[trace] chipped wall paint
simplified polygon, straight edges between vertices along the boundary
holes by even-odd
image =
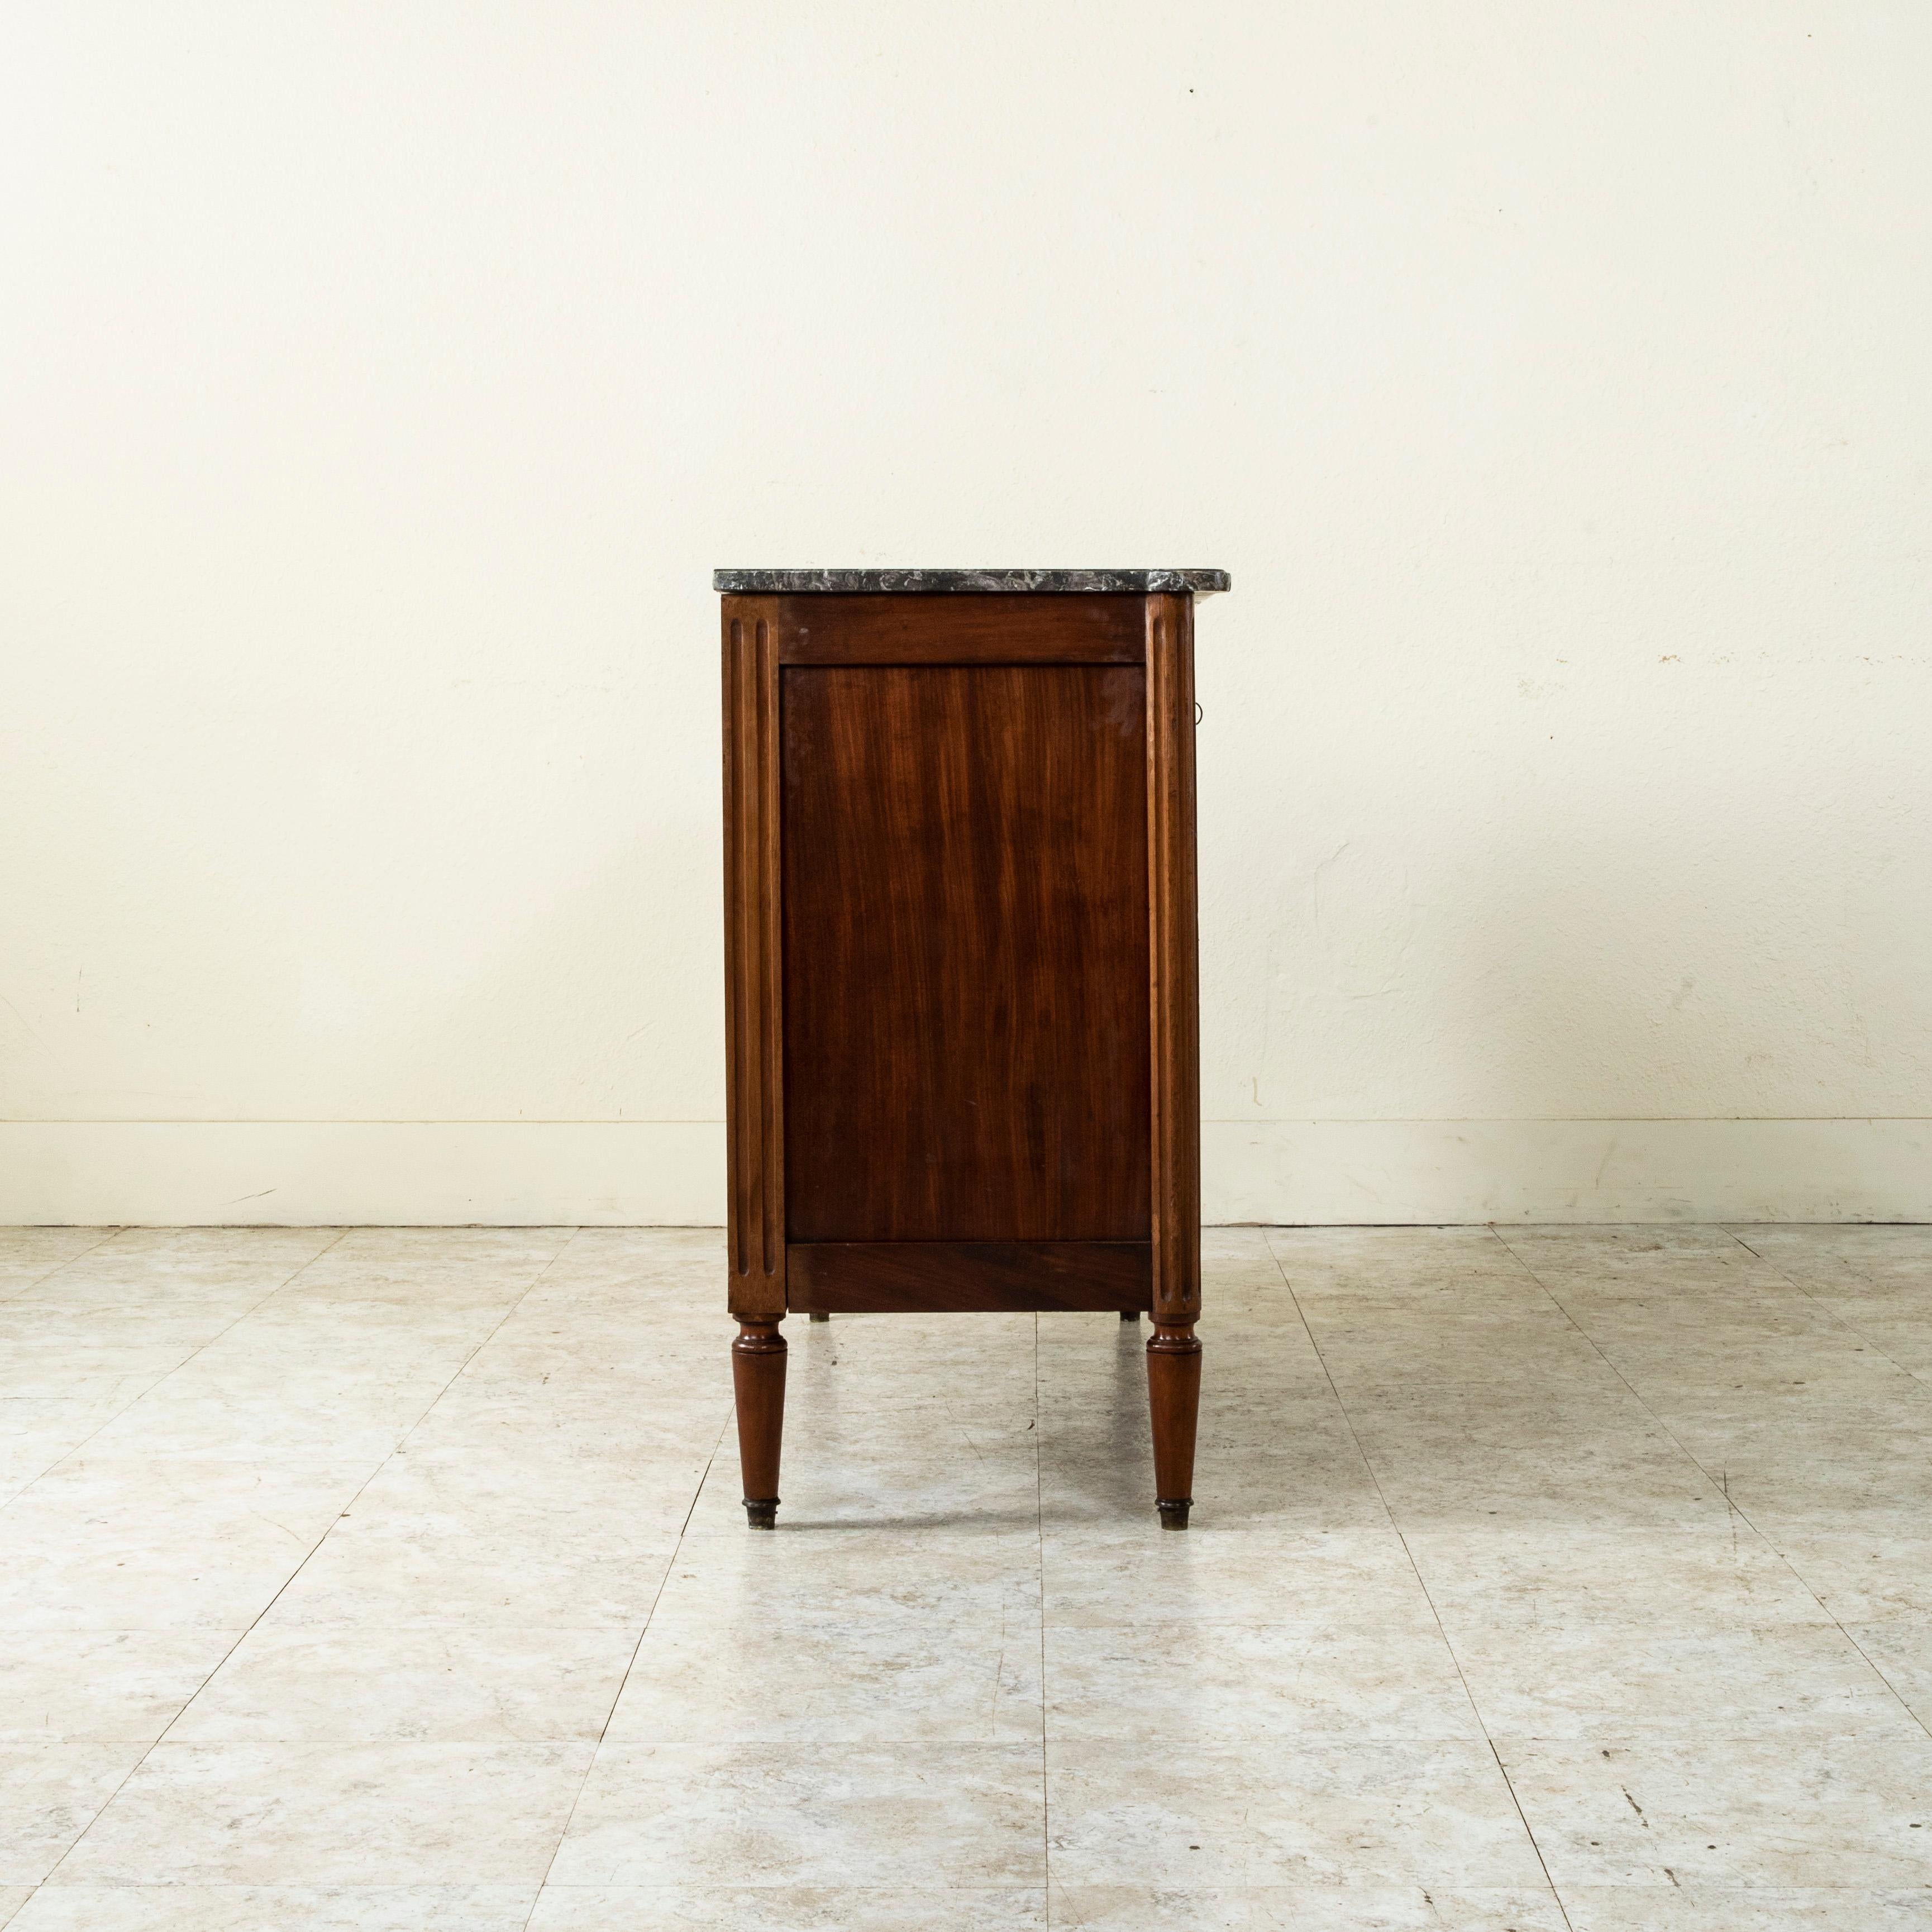
[[[1216,563],[1236,578],[1198,623],[1206,1190],[1210,1214],[1250,1220],[1932,1214],[1932,836],[1928,798],[1928,267],[1923,8],[1270,8],[979,10],[973,34],[905,8],[609,7],[514,0],[495,9],[16,8],[0,27],[4,259],[0,440],[0,1216],[20,1220],[692,1220],[722,1213],[716,656],[709,569],[721,562]]]

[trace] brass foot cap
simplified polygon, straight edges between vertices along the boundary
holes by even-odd
[[[749,1526],[754,1528],[770,1529],[775,1527],[776,1516],[780,1498],[757,1500],[747,1498],[743,1500]]]
[[[1157,1504],[1161,1524],[1165,1529],[1184,1530],[1188,1527],[1192,1498],[1178,1499],[1160,1499]]]

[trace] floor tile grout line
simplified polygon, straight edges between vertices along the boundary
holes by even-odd
[[[184,1368],[292,1284],[299,1275],[334,1249],[350,1230],[338,1229],[332,1240],[300,1264],[290,1274],[192,1350],[178,1362],[160,1373],[78,1443],[73,1445],[0,1506],[1,1515],[28,1494],[35,1485],[86,1448],[97,1436]]]
[[[10,1510],[44,1478],[86,1448],[88,1444],[155,1389],[173,1370],[164,1371],[154,1381],[130,1396],[126,1402],[103,1418],[88,1434],[62,1452],[15,1492],[0,1501],[0,1515]],[[184,1366],[190,1356],[176,1366]],[[218,1336],[210,1338],[211,1342],[220,1339]]]
[[[44,1273],[0,1297],[0,1304],[24,1298],[38,1288],[41,1287],[61,1272],[106,1246],[129,1230],[124,1226],[108,1227],[98,1240],[56,1263]]]
[[[1676,1447],[1724,1498],[1728,1510],[1740,1520],[1803,1588],[1914,1724],[1932,1737],[1932,1726],[1921,1718],[1795,1564],[1731,1496],[1726,1478],[1714,1475],[1708,1466],[1690,1450],[1528,1263],[1497,1229],[1498,1238],[1520,1266],[1611,1370]]]
[[[1284,1266],[1264,1231],[1264,1242],[1324,1373],[1342,1418],[1376,1493],[1392,1532],[1396,1535],[1436,1625],[1473,1715],[1510,1798],[1565,1928],[1572,1925],[1567,1907],[1555,1883],[1535,1834],[1469,1684],[1460,1660],[1403,1530],[1395,1518],[1372,1460],[1367,1456],[1332,1372]]]
[[[1867,1347],[1912,1380],[1920,1390],[1932,1396],[1932,1384],[1922,1375],[1900,1362],[1862,1329],[1792,1277],[1790,1273],[1772,1258],[1760,1252],[1728,1227],[1720,1230],[1778,1275],[1788,1285],[1832,1321],[1859,1340]]]
[[[595,1772],[611,1720],[641,1652],[656,1610],[680,1557],[691,1520],[702,1496],[717,1456],[735,1417],[735,1403],[725,1418],[692,1492],[692,1501],[680,1524],[678,1535],[646,1614],[632,1652],[592,1745],[590,1758],[557,1834],[556,1843],[524,1923],[526,1932],[538,1906],[582,1798]]]
[[[1804,1586],[1804,1590],[1814,1604],[1831,1619],[1834,1629],[1839,1633],[1839,1636],[1844,1636],[1846,1643],[1850,1644],[1852,1649],[1857,1651],[1866,1665],[1876,1679],[1895,1696],[1905,1710],[1905,1714],[1912,1720],[1912,1724],[1916,1724],[1921,1731],[1924,1731],[1929,1737],[1932,1737],[1932,1725],[1928,1725],[1924,1718],[1921,1718],[1917,1711],[1913,1709],[1900,1689],[1880,1667],[1872,1658],[1872,1654],[1864,1648],[1864,1644],[1861,1644],[1856,1636],[1853,1636],[1850,1631],[1845,1628],[1845,1624],[1835,1610],[1816,1591],[1816,1588],[1812,1588],[1810,1580],[1797,1566],[1797,1563],[1794,1563],[1778,1546],[1764,1531],[1756,1529],[1756,1524],[1752,1524],[1752,1527],[1761,1538],[1764,1538],[1764,1543],[1770,1551],[1785,1568]],[[1927,1387],[1919,1377],[1912,1373],[1912,1370],[1905,1367],[1902,1362],[1896,1362],[1880,1347],[1876,1341],[1872,1341],[1872,1337],[1856,1325],[1846,1319],[1837,1310],[1821,1300],[1818,1300],[1818,1296],[1814,1296],[1810,1290],[1798,1281],[1794,1281],[1784,1269],[1760,1254],[1756,1248],[1752,1248],[1750,1242],[1726,1227],[1721,1227],[1721,1232],[1731,1237],[1731,1240],[1735,1240],[1743,1250],[1751,1256],[1756,1256],[1756,1259],[1764,1262],[1765,1268],[1769,1268],[1781,1280],[1789,1283],[1794,1288],[1797,1288],[1797,1292],[1817,1308],[1821,1308],[1829,1319],[1832,1319],[1841,1326],[1849,1335],[1856,1335],[1875,1352],[1887,1362],[1891,1362],[1892,1366],[1906,1376],[1910,1376],[1913,1381],[1922,1390]],[[1670,1426],[1660,1416],[1658,1420],[1658,1424],[1666,1432],[1670,1432]],[[1731,1500],[1731,1493],[1729,1488],[1726,1488],[1723,1496],[1728,1504]],[[1750,1516],[1744,1516],[1744,1520],[1750,1523]],[[1744,1516],[1744,1513],[1738,1508],[1738,1515]],[[1698,1468],[1702,1468],[1702,1462],[1698,1462]],[[1642,1396],[1638,1396],[1638,1401],[1642,1401]],[[1648,1408],[1648,1402],[1644,1402],[1644,1406]],[[1688,1455],[1689,1450],[1684,1451],[1684,1455]],[[1733,1502],[1733,1509],[1738,1509]],[[1675,1442],[1675,1436],[1672,1438]],[[1696,1460],[1694,1456],[1692,1460]]]
[[[406,1430],[349,1499],[348,1508],[337,1514],[262,1606],[248,1622],[153,1740],[149,1742],[109,1796],[61,1854],[40,1883],[46,1884],[94,1826],[202,1692],[296,1580],[344,1516],[392,1460],[450,1388],[569,1247],[578,1231],[575,1229],[533,1277],[500,1318],[462,1360],[410,1428]],[[305,1270],[330,1252],[352,1231],[344,1227],[331,1242],[298,1268],[287,1279],[248,1312],[251,1314],[292,1285]]]
[[[245,1319],[288,1284],[286,1280],[266,1292],[262,1299],[236,1316],[234,1321],[194,1348],[182,1361],[156,1375],[154,1379],[128,1397],[128,1400],[101,1420],[98,1425],[79,1442],[70,1446],[18,1490],[0,1502],[0,1514],[9,1509],[43,1478],[80,1452],[99,1434],[160,1386],[161,1383],[231,1330],[240,1322]],[[44,1285],[66,1267],[107,1245],[119,1234],[128,1231],[124,1227],[111,1230],[106,1235],[81,1254],[70,1258],[20,1292],[20,1295],[4,1298],[4,1303],[10,1304],[25,1295],[32,1288]],[[301,1265],[304,1268],[328,1249],[326,1247]],[[341,1239],[341,1232],[338,1232],[336,1240]]]
[[[108,1808],[120,1795],[174,1723],[205,1687],[214,1674],[221,1668],[248,1633],[244,1628],[236,1637],[235,1644],[230,1645],[202,1677],[194,1690],[155,1738],[148,1742],[108,1796],[96,1810],[80,1832],[63,1850],[59,1856],[36,1886],[35,1890],[47,1883],[76,1847],[94,1827]],[[194,1351],[180,1364],[165,1372],[133,1400],[138,1401],[190,1360],[195,1359],[202,1351],[225,1335],[287,1287],[310,1267],[328,1252],[345,1238],[348,1230],[345,1228],[338,1231],[334,1239],[327,1243],[315,1254],[308,1258],[284,1280],[248,1310],[236,1316],[236,1319]],[[101,1424],[104,1429],[117,1418],[110,1418],[109,1422]],[[76,1452],[79,1448],[86,1447],[84,1443],[76,1446],[76,1451],[69,1451],[70,1455]],[[128,1405],[130,1408],[134,1405],[133,1401]],[[94,1438],[91,1436],[86,1440],[92,1441]],[[58,1462],[50,1467],[58,1467]],[[248,1628],[254,1628],[252,1622]]]
[[[1596,1312],[1599,1306],[1598,1299],[1589,1292],[1586,1284],[1594,1280],[1601,1278],[1579,1274],[1574,1281],[1559,1268],[1551,1268],[1552,1277],[1558,1282],[1558,1288],[1553,1290],[1536,1274],[1536,1272],[1510,1244],[1504,1232],[1492,1228],[1486,1232],[1490,1238],[1497,1240],[1504,1252],[1509,1256],[1506,1272],[1513,1276],[1519,1269],[1528,1280],[1534,1282],[1538,1290],[1549,1298],[1562,1316],[1568,1328],[1578,1333],[1580,1338],[1590,1348],[1593,1354],[1602,1360],[1618,1382],[1654,1420],[1661,1432],[1672,1441],[1673,1444],[1701,1473],[1706,1480],[1711,1480],[1708,1470],[1706,1469],[1700,1459],[1687,1448],[1676,1436],[1675,1431],[1655,1412],[1635,1382],[1612,1358],[1608,1351],[1624,1351],[1632,1348],[1633,1345],[1617,1327],[1615,1306],[1606,1300],[1602,1303],[1600,1318]],[[591,1764],[578,1788],[579,1798],[587,1790],[587,1784],[594,1774],[595,1766],[602,1759],[598,1753],[628,1678],[640,1656],[648,1628],[653,1625],[655,1610],[661,1606],[661,1598],[667,1589],[669,1575],[675,1573],[676,1550],[681,1550],[682,1541],[686,1540],[689,1522],[692,1520],[716,1454],[722,1450],[723,1430],[711,1450],[704,1473],[700,1474],[686,1517],[682,1520],[672,1558],[662,1573],[650,1609],[645,1612],[644,1628],[638,1634],[638,1640],[633,1649],[632,1660],[620,1679],[616,1697],[611,1701],[610,1707],[605,1714],[602,1730],[597,1734],[597,1744],[591,1753]],[[1043,1760],[1047,1753],[1050,1728],[1046,1707],[1046,1681],[1045,1677],[1045,1663],[1046,1663],[1046,1647],[1044,1642],[1044,1562],[1043,1562],[1043,1454],[1040,1447],[1040,1432],[1037,1422],[1043,1357],[1042,1325],[1036,1317],[1034,1321],[1034,1388],[1035,1433],[1036,1433],[1036,1538],[1037,1538],[1038,1564],[1042,1594],[1040,1640],[1042,1655],[1041,1723]],[[544,1264],[536,1280],[526,1287],[521,1294],[518,1296],[516,1302],[503,1315],[481,1341],[471,1350],[437,1396],[432,1401],[424,1412],[404,1435],[402,1439],[409,1440],[428,1422],[432,1411],[482,1352],[499,1335],[507,1319],[512,1318],[519,1307],[526,1305],[528,1295],[565,1256],[566,1252],[572,1250],[574,1241],[583,1231],[573,1231],[567,1235],[565,1244]],[[1288,1270],[1282,1256],[1269,1248],[1270,1259],[1288,1292],[1300,1324],[1307,1335],[1318,1360],[1323,1367],[1332,1397],[1338,1402],[1338,1412],[1351,1432],[1352,1438],[1365,1464],[1368,1462],[1363,1448],[1363,1439],[1358,1435],[1346,1403],[1340,1397],[1337,1382],[1325,1360],[1322,1346],[1312,1334],[1311,1318],[1301,1305],[1291,1282],[1288,1282]],[[1401,1541],[1426,1598],[1431,1602],[1432,1612],[1436,1610],[1413,1552],[1408,1547],[1406,1538],[1396,1522],[1374,1465],[1368,1464],[1368,1473],[1370,1474],[1372,1486],[1376,1486],[1390,1526]],[[1606,1328],[1606,1341],[1601,1344],[1582,1325],[1578,1317],[1566,1308],[1560,1300],[1558,1299],[1558,1292],[1574,1295],[1582,1311],[1591,1320]],[[1768,1532],[1759,1531],[1743,1510],[1733,1504],[1731,1506],[1732,1519],[1753,1538],[1769,1542]],[[1314,1292],[1317,1297],[1316,1312],[1323,1313],[1324,1326],[1331,1328],[1331,1330],[1338,1325],[1336,1312],[1326,1301],[1318,1285],[1312,1284],[1312,1292]],[[542,1900],[542,1897],[549,1889],[562,1889],[566,1896],[569,1894],[569,1887],[558,1888],[549,1886],[548,1882],[548,1875],[544,1881],[539,1882],[536,1894],[532,1898],[529,1914],[524,1923],[526,1928],[534,1920]],[[1378,1445],[1378,1456],[1391,1460],[1391,1482],[1389,1486],[1395,1489],[1398,1493],[1404,1493],[1400,1457],[1391,1458],[1383,1447]],[[1070,1914],[1072,1919],[1078,1921],[1080,1910],[1075,1902],[1061,1896],[1060,1910],[1054,1922],[1066,1924]],[[1635,1352],[1639,1357],[1639,1364],[1631,1372],[1648,1387],[1653,1385],[1646,1368],[1642,1364],[1650,1358],[1644,1348],[1637,1345]],[[1809,1595],[1816,1598],[1816,1594],[1789,1558],[1782,1558],[1782,1552],[1777,1552]],[[1357,1399],[1363,1401],[1366,1412],[1370,1412],[1372,1414],[1375,1408],[1375,1398],[1372,1390],[1359,1390]],[[562,1842],[566,1840],[577,1804],[574,1800],[557,1840],[560,1850]],[[1852,1642],[1853,1648],[1859,1648],[1844,1629],[1844,1626],[1832,1616],[1828,1608],[1824,1612],[1824,1621],[1835,1626]],[[1502,1763],[1493,1740],[1490,1741],[1493,1755],[1506,1783],[1508,1781],[1507,1768]],[[1338,1345],[1338,1360],[1345,1361],[1344,1371],[1345,1373],[1350,1372],[1346,1366],[1346,1352],[1340,1348],[1342,1337],[1331,1333],[1331,1339]],[[307,1262],[296,1272],[298,1275],[329,1251],[327,1247]],[[1428,1528],[1427,1523],[1418,1522],[1419,1539],[1429,1546],[1430,1539],[1424,1533]],[[1891,1361],[1891,1358],[1883,1351],[1874,1348],[1875,1358],[1880,1361]],[[281,1292],[280,1288],[271,1291],[262,1303],[256,1304],[257,1310]],[[1695,1418],[1687,1417],[1684,1426],[1695,1433]],[[1287,1259],[1296,1258],[1292,1246],[1285,1242],[1285,1250],[1286,1251]],[[1749,1244],[1735,1236],[1732,1238],[1738,1239],[1738,1244],[1749,1253],[1756,1254],[1756,1250],[1749,1249]],[[1834,1324],[1842,1322],[1842,1318],[1837,1316],[1834,1312],[1826,1310]],[[1660,1398],[1662,1399],[1667,1391],[1667,1384],[1654,1384],[1660,1387]],[[1504,1735],[1510,1735],[1514,1744],[1517,1734],[1513,1730],[1505,1728]],[[1832,1332],[1829,1328],[1826,1331],[1811,1330],[1822,1339]],[[1728,1493],[1721,1482],[1713,1486],[1725,1494],[1729,1502]],[[1795,1292],[1808,1293],[1795,1282],[1790,1284]],[[1721,1311],[1714,1309],[1714,1319],[1724,1319]],[[118,1785],[114,1796],[106,1802],[110,1804],[118,1797],[121,1787]],[[1435,1614],[1439,1628],[1442,1627],[1442,1616],[1439,1612]],[[1561,1910],[1563,1904],[1559,1894],[1555,1901]],[[1043,1910],[1051,1913],[1051,1903],[1043,1904]],[[560,1851],[554,1849],[552,1856],[553,1866]],[[1464,1678],[1465,1694],[1468,1694],[1468,1681]],[[1660,1310],[1664,1304],[1659,1298],[1656,1304]],[[68,1888],[64,1886],[56,1887],[58,1892]],[[343,1231],[335,1235],[338,1242],[343,1238]],[[61,1864],[66,1854],[63,1853],[62,1860],[56,1860],[56,1865]],[[28,1888],[27,1896],[38,1888]],[[1534,1237],[1526,1245],[1532,1246],[1533,1250]],[[1520,1816],[1522,1815],[1520,1802],[1517,1805]],[[1042,1798],[1046,1792],[1045,1782],[1042,1783]],[[1451,1616],[1456,1614],[1454,1606],[1452,1604]],[[1850,1330],[1854,1335],[1858,1332],[1855,1328]],[[1884,1372],[1882,1370],[1876,1371],[1882,1378]],[[1480,1722],[1480,1710],[1477,1710],[1478,1721]],[[724,1426],[726,1430],[729,1429],[728,1418]],[[1296,1272],[1302,1272],[1298,1263]],[[1450,1654],[1454,1656],[1454,1646],[1450,1646]],[[1376,1432],[1374,1425],[1372,1423],[1372,1433]],[[203,1346],[212,1346],[212,1342],[204,1344]],[[1464,1627],[1459,1618],[1459,1628]],[[1776,1270],[1782,1276],[1784,1270]],[[160,1738],[154,1740],[155,1744],[161,1741]],[[238,1318],[238,1319],[246,1319],[246,1316]],[[1460,1660],[1456,1664],[1460,1673]],[[1822,1598],[1818,1599],[1822,1607]],[[1437,1567],[1432,1559],[1432,1567]],[[1767,1263],[1767,1269],[1773,1264]],[[1443,1629],[1446,1640],[1446,1628]],[[218,1671],[221,1664],[215,1666]],[[230,1332],[227,1328],[222,1334]],[[1406,1512],[1408,1510],[1406,1502]],[[1526,1818],[1524,1820],[1527,1828]],[[1051,1359],[1050,1356],[1046,1357],[1046,1359]]]
[[[1778,1546],[1764,1532],[1757,1532],[1772,1552],[1832,1620],[1834,1625],[1917,1724],[1932,1736],[1932,1726],[1920,1716],[1837,1615],[1790,1557]],[[1730,1227],[1718,1224],[1725,1234],[1772,1269],[1796,1291],[1851,1334],[1856,1335],[1882,1358],[1910,1377],[1922,1390],[1927,1385],[1914,1372],[1904,1367],[1864,1333],[1792,1279],[1787,1270],[1750,1246]],[[1728,1488],[1724,1491],[1729,1502]]]

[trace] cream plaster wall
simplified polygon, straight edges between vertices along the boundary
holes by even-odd
[[[1210,1215],[1265,1220],[1932,1216],[1932,640],[1927,568],[1932,480],[1932,11],[1922,4],[1004,5],[73,4],[0,15],[0,1219],[715,1220],[723,1210],[716,643],[716,562],[1208,562],[1236,578],[1198,616],[1205,1142]]]

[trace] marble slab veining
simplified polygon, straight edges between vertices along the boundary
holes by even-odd
[[[718,568],[713,572],[714,591],[740,594],[846,593],[850,594],[1123,593],[1138,595],[1190,593],[1201,597],[1231,590],[1231,575],[1225,569],[1167,568],[1046,569],[981,568]]]

